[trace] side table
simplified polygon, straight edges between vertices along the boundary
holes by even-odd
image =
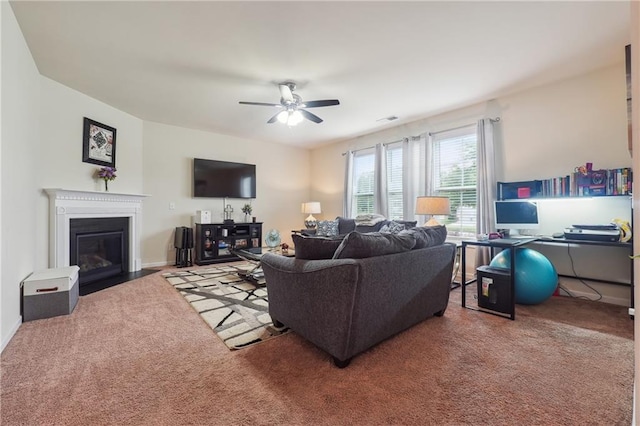
[[[462,279],[464,283],[462,286],[462,307],[464,308],[476,310],[504,317],[504,313],[495,312],[485,308],[466,306],[466,286],[477,281],[477,277],[467,281],[466,278],[466,247],[471,246],[488,247],[491,251],[491,256],[493,257],[496,249],[510,249],[510,269],[509,274],[510,296],[511,296],[509,313],[506,314],[510,320],[515,320],[515,280],[516,260],[515,252],[518,247],[523,246],[537,240],[537,238],[505,238],[507,239],[484,240],[463,240],[461,244],[462,270]]]

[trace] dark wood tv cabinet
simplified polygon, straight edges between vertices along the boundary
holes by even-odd
[[[250,223],[228,223],[196,224],[195,243],[195,263],[199,265],[204,265],[235,260],[240,258],[230,252],[230,248],[250,248],[261,247],[262,243],[262,222],[252,222]]]

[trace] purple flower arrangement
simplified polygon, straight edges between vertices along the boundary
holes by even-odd
[[[97,177],[104,180],[105,184],[105,191],[108,191],[108,183],[110,180],[114,180],[116,177],[116,168],[107,166],[100,168],[97,172]]]
[[[113,180],[117,177],[116,176],[115,172],[117,171],[115,168],[111,167],[104,167],[100,168],[97,174],[99,178],[100,178],[106,181],[109,180]]]

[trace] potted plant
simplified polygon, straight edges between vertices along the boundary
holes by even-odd
[[[242,207],[241,211],[245,214],[245,222],[249,222],[249,216],[250,216],[252,212],[252,208],[251,204],[246,204]]]

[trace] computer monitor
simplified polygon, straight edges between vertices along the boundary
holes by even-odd
[[[539,227],[538,214],[538,206],[535,201],[525,200],[511,200],[507,201],[495,201],[495,223],[497,229],[508,229],[512,230],[525,229],[535,229]]]

